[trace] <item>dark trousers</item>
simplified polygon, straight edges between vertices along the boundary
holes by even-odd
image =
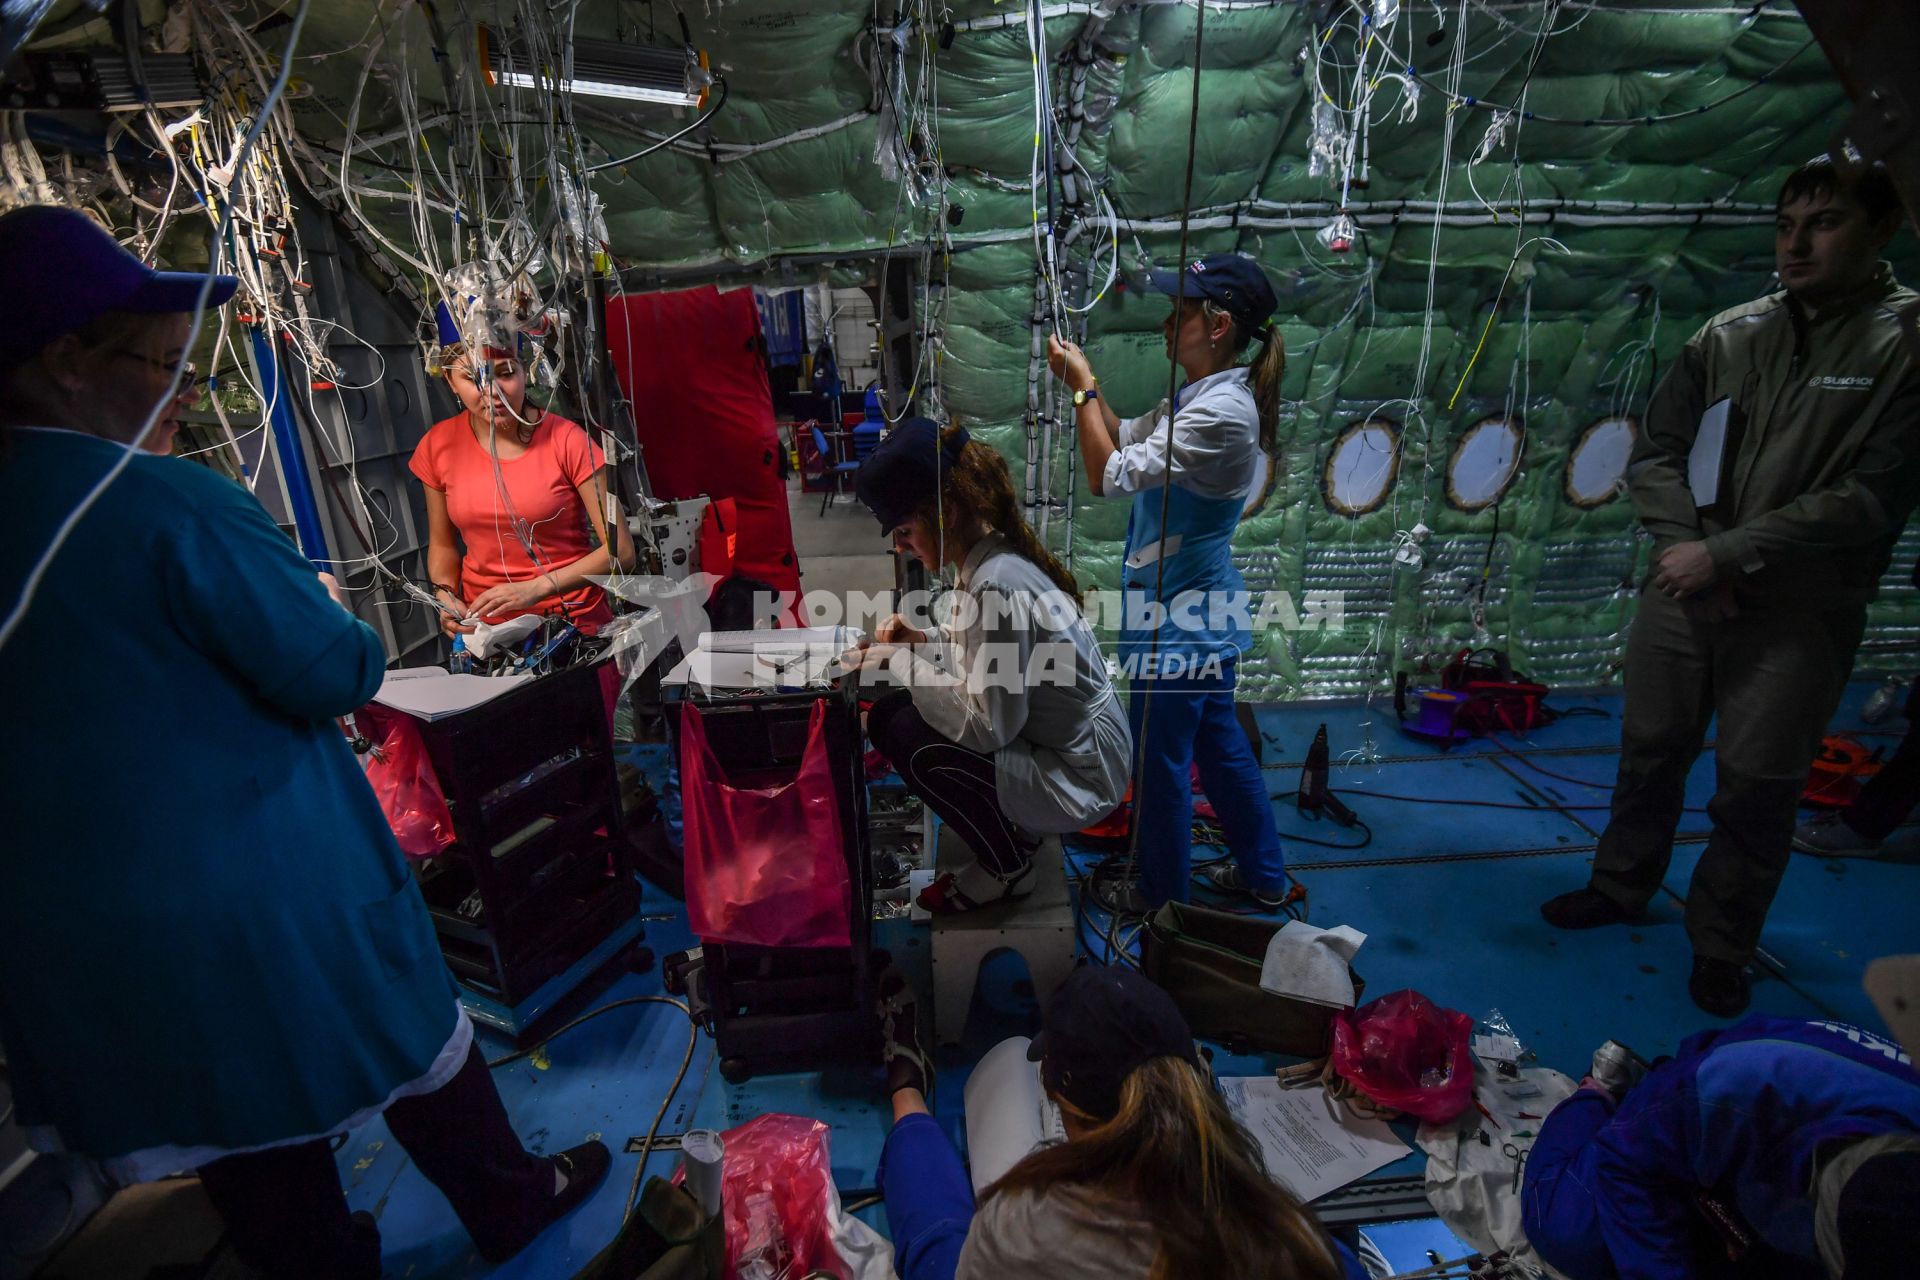
[[[496,1261],[522,1248],[546,1224],[553,1200],[554,1165],[524,1149],[513,1129],[477,1044],[457,1074],[438,1091],[394,1101],[384,1112],[390,1130],[425,1176],[444,1193],[484,1256]],[[269,1276],[291,1280],[377,1280],[381,1273],[378,1231],[351,1221],[329,1142],[321,1140],[223,1158],[199,1170],[204,1188],[227,1224],[229,1237],[240,1259]]]
[[[1910,690],[1906,705],[1909,728],[1893,755],[1863,787],[1854,801],[1844,812],[1843,821],[1858,834],[1874,840],[1883,840],[1904,821],[1920,802],[1920,746],[1915,743],[1915,726],[1920,726],[1920,680]]]
[[[1196,765],[1202,786],[1217,815],[1229,851],[1249,888],[1274,894],[1286,891],[1285,860],[1263,774],[1235,710],[1236,663],[1226,661],[1217,680],[1191,675],[1157,682],[1136,678],[1130,690],[1129,717],[1140,767],[1133,809],[1137,826],[1141,893],[1150,905],[1190,900],[1192,823],[1192,771]]]
[[[1686,925],[1695,953],[1743,965],[1750,959],[1788,861],[1797,805],[1816,749],[1840,699],[1864,626],[1864,607],[1818,612],[1748,609],[1730,621],[1711,623],[1697,618],[1685,604],[1645,590],[1627,644],[1621,759],[1608,825],[1599,842],[1590,885],[1631,911],[1640,911],[1660,888],[1671,859],[1673,837],[1684,806],[1685,777],[1702,747],[1709,722],[1717,716],[1716,790],[1707,807],[1713,830],[1687,893]]]
[[[873,745],[890,759],[905,785],[961,836],[986,868],[1003,877],[1019,871],[1031,860],[1031,849],[1000,809],[993,756],[960,746],[936,732],[913,706],[910,690],[893,690],[876,701],[867,714],[867,736]]]

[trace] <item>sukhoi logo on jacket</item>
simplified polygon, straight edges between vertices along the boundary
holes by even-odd
[[[1817,375],[1810,378],[1807,384],[1808,389],[1839,390],[1871,390],[1877,381],[1873,375]]]

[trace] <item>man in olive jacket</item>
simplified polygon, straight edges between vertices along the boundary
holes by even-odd
[[[1654,394],[1628,473],[1631,499],[1654,544],[1651,571],[1628,639],[1621,758],[1609,824],[1600,840],[1589,885],[1545,903],[1541,914],[1561,929],[1633,921],[1663,883],[1683,806],[1685,779],[1716,713],[1716,791],[1708,806],[1713,830],[1688,890],[1685,917],[1695,956],[1689,991],[1702,1010],[1727,1018],[1749,1004],[1747,966],[1790,855],[1796,808],[1814,753],[1840,697],[1864,628],[1865,609],[1920,491],[1920,373],[1902,336],[1898,313],[1916,302],[1878,258],[1898,227],[1900,204],[1889,179],[1877,168],[1849,181],[1822,156],[1790,174],[1777,201],[1776,260],[1784,290],[1718,314],[1693,336]],[[1715,450],[1711,425],[1725,414],[1724,444]]]

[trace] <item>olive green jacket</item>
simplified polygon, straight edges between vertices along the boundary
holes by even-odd
[[[1738,598],[1751,604],[1815,609],[1857,606],[1872,598],[1892,548],[1920,494],[1920,370],[1904,341],[1896,311],[1914,304],[1917,294],[1898,285],[1885,263],[1858,295],[1813,314],[1783,291],[1718,314],[1693,336],[1656,389],[1629,465],[1629,490],[1639,516],[1659,549],[1702,538],[1722,577],[1733,580]],[[1699,509],[1688,483],[1688,461],[1703,413],[1724,397],[1734,402],[1717,502]]]

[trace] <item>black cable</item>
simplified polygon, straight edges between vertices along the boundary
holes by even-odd
[[[638,1004],[655,1003],[667,1004],[686,1012],[686,1006],[679,1001],[666,996],[638,996],[619,999],[589,1011],[572,1020],[535,1044],[520,1049],[486,1063],[489,1069],[495,1069],[528,1056],[542,1049],[563,1035],[590,1020],[615,1009]]]
[[[711,120],[727,102],[728,88],[726,78],[715,76],[714,83],[719,87],[719,100],[701,116],[677,132],[633,154],[587,167],[585,171],[590,174],[625,165],[654,153],[678,140]]]
[[[1159,525],[1160,539],[1165,540],[1172,485],[1174,421],[1177,415],[1179,378],[1178,343],[1184,315],[1193,185],[1196,162],[1202,59],[1206,3],[1197,6],[1192,87],[1176,281],[1174,331],[1169,343],[1169,387]],[[1157,667],[1159,627],[1149,632],[1148,682],[1142,691],[1140,724],[1137,732],[1133,774],[1134,794],[1144,799],[1143,777],[1147,736],[1153,696],[1153,674]],[[1139,822],[1130,823],[1126,855],[1127,879],[1134,880],[1137,864]],[[1167,554],[1156,556],[1154,601],[1162,599]],[[1107,935],[1111,948],[1114,921],[1110,921]]]

